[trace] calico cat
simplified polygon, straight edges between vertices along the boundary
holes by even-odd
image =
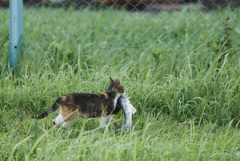
[[[117,78],[114,82],[110,76],[110,84],[107,92],[98,94],[78,93],[72,93],[61,96],[57,99],[50,109],[49,109],[37,117],[35,118],[38,119],[42,119],[46,117],[55,111],[60,107],[60,113],[53,121],[53,126],[63,123],[62,127],[67,128],[72,121],[74,117],[79,116],[84,116],[90,118],[92,118],[101,117],[100,126],[102,127],[105,125],[106,121],[112,119],[110,115],[118,113],[121,109],[121,105],[116,108],[118,99],[124,92],[124,87],[121,85],[119,80]]]

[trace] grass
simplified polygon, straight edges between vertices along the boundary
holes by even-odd
[[[240,98],[239,93],[240,63],[239,54],[239,11],[227,9],[222,11],[209,13],[185,8],[181,11],[169,13],[163,12],[153,15],[149,13],[127,13],[123,11],[104,10],[94,11],[85,8],[82,12],[76,11],[66,11],[62,9],[38,8],[24,8],[24,42],[22,62],[13,75],[8,63],[8,48],[9,42],[5,41],[8,36],[8,28],[2,27],[0,38],[0,77],[1,93],[0,111],[0,160],[144,160],[240,160],[239,140],[239,120],[240,116],[239,107]],[[97,93],[106,91],[109,83],[109,75],[113,78],[119,78],[137,111],[133,118],[133,126],[129,134],[117,130],[112,124],[108,124],[105,129],[101,129],[97,119],[76,118],[67,131],[59,127],[52,129],[52,119],[57,116],[57,112],[44,120],[34,120],[30,118],[49,108],[57,97],[63,94],[76,92]],[[8,23],[8,12],[6,9],[0,18],[1,22]],[[114,117],[121,125],[124,121],[124,117],[122,112]]]

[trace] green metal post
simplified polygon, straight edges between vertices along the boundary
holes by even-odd
[[[20,60],[21,56],[22,41],[23,25],[23,0],[10,0],[10,22],[9,39],[10,43],[9,50],[9,59],[10,67],[14,70],[17,66]]]

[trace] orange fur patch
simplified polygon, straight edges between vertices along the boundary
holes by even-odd
[[[104,95],[106,99],[108,99],[108,95],[106,93],[102,94]]]
[[[60,113],[63,117],[65,122],[66,121],[73,119],[75,116],[80,115],[80,113],[78,109],[77,108],[74,112],[71,108],[69,108],[66,106],[61,106]]]
[[[64,103],[65,100],[66,102],[67,96],[61,96]]]
[[[101,109],[103,112],[104,108],[104,105],[102,103],[101,105]]]
[[[107,117],[108,116],[107,113],[107,106],[104,110],[103,117]]]

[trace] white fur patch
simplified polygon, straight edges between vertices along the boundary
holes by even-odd
[[[118,98],[123,94],[118,93],[117,94],[113,102],[114,106],[114,110],[116,107],[117,102]]]
[[[62,123],[64,123],[64,117],[63,119],[62,115],[58,115],[53,121],[55,124],[56,125]]]

